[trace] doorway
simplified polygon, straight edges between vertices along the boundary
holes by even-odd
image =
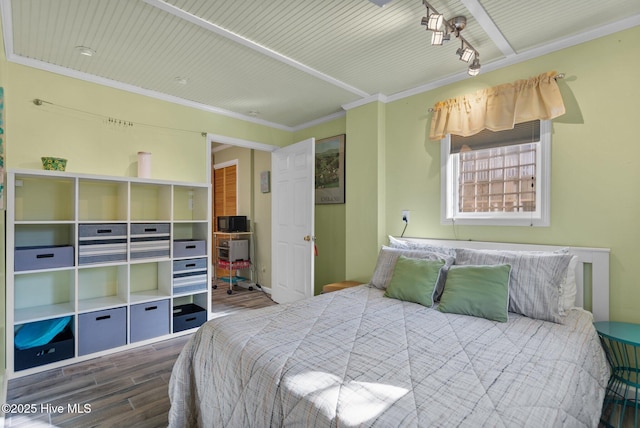
[[[211,155],[212,211],[212,232],[217,230],[217,215],[234,215],[247,216],[252,233],[251,252],[253,282],[260,285],[264,291],[271,293],[271,247],[271,193],[261,193],[260,188],[260,172],[271,170],[271,154],[277,147],[209,135],[208,139],[212,151]],[[216,270],[217,277],[229,277],[229,270]],[[249,278],[249,271],[242,270],[240,276]],[[216,254],[212,251],[212,262]],[[233,289],[240,290],[237,284]],[[215,242],[212,236],[211,243]]]
[[[236,215],[246,215],[250,220],[256,256],[251,258],[255,272],[254,281],[271,293],[272,281],[278,281],[279,287],[288,284],[305,284],[305,295],[313,296],[313,213],[314,209],[313,190],[313,139],[283,147],[274,146],[216,135],[208,134],[207,141],[217,164],[237,159],[236,175],[237,179],[237,208]],[[307,231],[299,236],[300,243],[290,244],[297,249],[294,253],[300,255],[308,253],[310,263],[301,264],[295,275],[281,262],[290,258],[280,256],[281,252],[273,248],[274,239],[279,243],[278,250],[282,247],[281,237],[282,227],[272,227],[272,214],[278,216],[278,225],[287,220],[292,225],[300,225],[304,217]],[[280,181],[276,181],[276,172],[281,175],[285,164],[290,165],[296,172],[295,176],[303,171],[307,171],[308,175],[309,198],[300,198],[300,185],[293,181],[294,176],[287,178],[283,174]],[[260,178],[272,172],[271,190],[262,191]],[[297,209],[287,209],[284,217],[279,215],[285,206]],[[215,178],[215,171],[212,164],[210,179]],[[303,142],[305,148],[304,153],[297,153]],[[292,157],[286,161],[281,156],[285,153]],[[304,216],[296,215],[305,212]],[[213,150],[214,141],[217,145]],[[272,205],[272,191],[274,200]]]

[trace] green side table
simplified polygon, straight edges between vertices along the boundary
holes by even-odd
[[[640,396],[640,324],[636,324],[617,322],[595,322],[594,325],[600,338],[612,371],[608,384],[603,407],[601,422],[608,427],[623,427],[631,426],[638,428],[639,424]]]

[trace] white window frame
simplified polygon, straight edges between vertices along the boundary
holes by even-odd
[[[458,154],[450,154],[451,140],[450,134],[441,140],[441,224],[446,225],[508,226],[523,226],[546,227],[550,226],[551,147],[551,120],[540,120],[540,139],[536,162],[536,212],[478,213],[459,212],[458,205]]]

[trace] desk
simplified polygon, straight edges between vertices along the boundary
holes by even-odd
[[[605,426],[612,427],[632,426],[638,428],[639,424],[640,396],[640,325],[620,322],[596,322],[594,325],[599,335],[609,363],[612,370],[612,374],[609,380],[603,407],[601,421]]]

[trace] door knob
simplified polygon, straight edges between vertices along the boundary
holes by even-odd
[[[306,241],[310,241],[311,240],[311,236],[310,235],[306,235],[303,239]]]

